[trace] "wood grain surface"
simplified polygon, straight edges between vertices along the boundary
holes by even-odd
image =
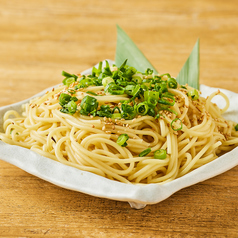
[[[157,1],[127,0],[114,1],[104,0],[97,1],[93,0],[0,0],[0,107],[28,98],[46,88],[61,83],[61,70],[78,73],[105,59],[114,59],[116,46],[116,24],[120,25],[134,41],[156,68],[162,73],[170,73],[176,77],[198,38],[200,38],[201,65],[200,82],[206,85],[228,89],[238,93],[238,9],[236,0],[186,0]],[[128,203],[99,198],[60,188],[27,173],[5,162],[0,161],[0,237],[149,237],[238,237],[238,166],[216,177],[182,190],[160,203],[146,206],[143,210],[131,209]]]

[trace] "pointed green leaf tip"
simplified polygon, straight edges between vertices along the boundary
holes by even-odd
[[[154,70],[154,73],[158,73],[156,69],[152,65],[140,50],[124,31],[117,25],[117,42],[115,62],[118,67],[128,58],[127,64],[130,66],[135,67],[138,71],[145,72],[146,69],[149,68]],[[200,68],[199,61],[199,39],[198,39],[190,55],[178,75],[176,79],[179,84],[183,85],[187,84],[195,89],[199,89],[199,66]]]
[[[196,89],[199,89],[199,59],[199,39],[198,39],[191,53],[180,72],[179,73],[176,79],[177,80],[179,84],[184,85],[187,83],[190,86]]]
[[[134,67],[139,71],[144,73],[147,68],[148,68],[152,69],[157,75],[157,71],[148,60],[140,50],[125,32],[117,25],[117,39],[116,54],[115,59],[116,65],[119,67],[127,58],[127,65]]]

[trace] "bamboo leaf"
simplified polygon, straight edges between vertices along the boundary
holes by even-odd
[[[115,61],[117,66],[119,66],[128,58],[127,65],[135,67],[139,71],[144,72],[148,68],[153,69],[155,73],[159,73],[135,44],[125,32],[124,30],[117,25],[117,41],[116,54]],[[199,51],[199,39],[198,39],[192,51],[187,60],[180,71],[176,79],[181,85],[187,84],[194,88],[199,89]]]
[[[125,32],[124,30],[117,25],[117,39],[116,54],[115,59],[116,65],[119,67],[127,58],[127,65],[134,67],[139,71],[144,73],[147,68],[153,69],[154,73],[158,73],[157,70],[156,70],[145,56],[130,38]]]
[[[197,89],[199,89],[199,59],[199,39],[198,39],[190,55],[187,60],[183,66],[176,79],[179,83],[179,84],[184,85],[187,83],[188,85]]]

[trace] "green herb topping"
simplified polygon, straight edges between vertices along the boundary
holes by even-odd
[[[182,129],[183,125],[181,119],[177,118],[173,119],[175,120],[172,120],[171,124],[171,128],[175,131],[178,131]],[[179,128],[175,128],[174,125],[177,120],[181,121],[179,122],[181,123]]]
[[[139,157],[143,157],[147,155],[151,152],[151,148],[148,148],[146,149],[139,154]]]
[[[167,155],[166,150],[162,149],[158,149],[160,150],[156,150],[154,153],[154,158],[157,159],[162,159],[160,160],[166,159]]]
[[[133,67],[127,65],[127,59],[118,67],[115,65],[110,66],[107,60],[104,66],[102,62],[98,63],[98,67],[93,67],[91,74],[79,76],[67,73],[63,70],[62,74],[64,77],[63,84],[70,88],[66,89],[68,93],[61,93],[59,100],[59,102],[62,107],[61,112],[72,114],[77,113],[88,116],[94,116],[105,117],[115,119],[120,119],[131,120],[139,116],[151,116],[158,119],[163,117],[163,111],[178,116],[178,114],[173,107],[176,101],[175,95],[171,91],[180,87],[175,78],[174,78],[169,74],[155,74],[153,69],[147,68],[143,74],[143,72],[139,72]],[[103,95],[107,96],[114,95],[126,98],[126,100],[121,100],[120,103],[104,103],[98,98]],[[188,95],[192,100],[196,100],[200,97],[197,89],[188,91]],[[171,123],[171,127],[174,131],[178,131],[182,129],[182,121],[179,128],[176,122],[179,118],[175,118]],[[79,100],[78,101],[77,96],[80,91],[86,94],[84,97]],[[94,86],[100,86],[98,91],[95,91],[95,88],[90,91]]]
[[[118,137],[117,142],[117,144],[123,147],[127,146],[126,140],[127,141],[129,138],[130,137],[126,134],[122,134]]]
[[[75,97],[70,96],[69,94],[61,93],[59,99],[59,104],[63,107],[60,110],[61,112],[70,114],[74,114],[77,110],[77,106],[76,102],[79,100]]]

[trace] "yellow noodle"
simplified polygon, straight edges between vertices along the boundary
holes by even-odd
[[[166,183],[184,175],[197,168],[215,159],[220,155],[232,149],[238,145],[238,134],[235,130],[235,122],[225,120],[222,116],[229,106],[229,99],[219,91],[212,94],[206,99],[201,97],[194,102],[188,97],[186,91],[180,87],[176,89],[169,89],[169,92],[175,94],[176,102],[171,108],[180,120],[174,121],[175,114],[162,111],[159,119],[149,116],[140,116],[130,120],[119,120],[81,115],[77,113],[73,115],[60,112],[59,96],[62,92],[67,93],[67,87],[62,85],[33,100],[29,104],[23,105],[22,114],[12,110],[7,111],[3,118],[3,125],[4,133],[0,133],[0,139],[7,143],[24,147],[32,150],[39,154],[67,165],[111,179],[126,183],[140,184],[145,183]],[[128,95],[110,95],[103,92],[103,86],[91,86],[76,92],[78,106],[85,95],[89,95],[87,91],[96,93],[100,92],[102,96],[95,96],[100,104],[106,104],[113,107],[123,100],[128,100]],[[218,95],[222,96],[227,104],[223,109],[219,109],[211,100]],[[117,140],[120,135],[126,133],[129,137],[127,146],[123,147],[117,144]],[[155,159],[153,153],[160,149],[166,149],[167,155],[165,159]],[[143,157],[138,155],[147,148],[151,149],[150,153]]]

